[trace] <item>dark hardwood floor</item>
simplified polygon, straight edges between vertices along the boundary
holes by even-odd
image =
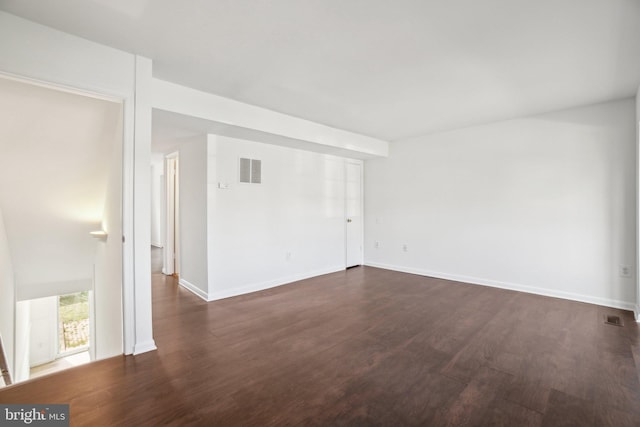
[[[75,368],[0,391],[1,403],[70,403],[72,425],[95,425],[334,426],[640,426],[640,342],[638,328],[630,312],[575,302],[364,267],[360,267],[241,297],[206,303],[176,285],[174,278],[153,274],[154,328],[158,351],[137,356],[118,357]],[[604,324],[606,313],[622,316],[625,327]]]

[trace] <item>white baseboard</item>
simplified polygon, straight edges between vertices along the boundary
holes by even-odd
[[[188,281],[182,278],[179,278],[179,285],[188,290],[197,296],[206,301],[209,301],[207,294],[207,293]]]
[[[136,355],[155,350],[157,350],[154,340],[150,340],[142,343],[138,343],[134,345],[133,355]]]
[[[640,322],[640,305],[636,305],[634,311],[635,316],[635,320],[638,322]]]
[[[517,291],[534,294],[588,303],[632,311],[636,312],[636,319],[638,319],[638,307],[633,303],[617,300],[573,293],[512,283],[483,279],[467,276],[444,273],[408,267],[366,261],[364,265],[390,270],[449,280],[467,283]]]
[[[209,293],[208,301],[213,301],[264,290],[302,280],[322,275],[344,270],[345,266],[335,266],[329,268],[317,270],[305,273],[285,277],[257,283],[250,284],[235,288]]]

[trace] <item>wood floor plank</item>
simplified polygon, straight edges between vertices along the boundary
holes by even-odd
[[[510,401],[499,398],[496,398],[489,406],[483,415],[482,419],[478,421],[478,426],[485,427],[511,427],[515,426],[522,427],[536,427],[542,425],[542,414],[538,412],[526,408]]]
[[[576,397],[570,395],[557,390],[552,390],[549,397],[549,401],[544,415],[542,419],[542,426],[546,427],[550,426],[557,427],[594,427],[598,426],[596,418],[596,413],[592,402]]]

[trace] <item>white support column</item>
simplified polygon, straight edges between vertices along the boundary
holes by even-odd
[[[150,195],[151,133],[152,110],[151,101],[152,60],[136,55],[135,82],[134,163],[134,199],[133,238],[134,268],[134,307],[135,325],[133,354],[139,354],[156,349],[152,331],[152,309],[150,243],[151,239],[149,223],[150,217]]]

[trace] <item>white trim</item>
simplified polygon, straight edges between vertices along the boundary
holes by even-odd
[[[0,77],[5,79],[40,87],[47,89],[52,89],[67,93],[110,102],[120,103],[123,101],[123,97],[95,91],[96,90],[77,88],[64,83],[54,83],[27,76],[23,76],[4,71],[0,71]]]
[[[345,270],[344,266],[340,265],[305,273],[285,277],[268,281],[245,285],[243,286],[226,290],[210,293],[207,301],[213,301],[232,297],[260,291],[288,284],[298,281]]]
[[[157,350],[154,340],[150,340],[150,341],[140,343],[136,343],[133,350],[133,355],[136,355],[147,352]]]
[[[158,248],[162,248],[164,246],[160,243],[151,242],[151,246]]]
[[[134,256],[134,216],[135,210],[134,201],[135,197],[134,182],[135,169],[134,161],[135,92],[132,97],[123,100],[122,153],[122,194],[121,205],[122,259],[122,277],[123,283],[122,290],[123,354],[132,354],[134,349],[136,321],[135,310],[135,271],[136,267]]]
[[[180,277],[178,282],[180,286],[191,292],[202,299],[206,301],[210,301],[208,299],[207,293],[188,281]]]
[[[455,281],[471,284],[523,292],[528,293],[582,302],[626,310],[634,311],[636,308],[635,304],[629,302],[586,295],[548,289],[519,284],[483,279],[467,276],[451,274],[401,266],[372,262],[365,262],[365,265],[373,267],[425,276]]]
[[[122,241],[122,303],[123,335],[123,353],[128,355],[134,352],[136,322],[135,309],[135,271],[136,267],[134,255],[134,244],[135,240],[134,229],[134,218],[135,210],[134,201],[135,197],[134,180],[135,171],[134,160],[134,135],[135,113],[135,103],[133,97],[124,99],[123,104],[122,149],[122,170],[121,227],[122,237],[118,236]]]
[[[96,334],[96,315],[95,310],[96,306],[95,297],[95,264],[93,265],[94,275],[94,287],[89,292],[89,296],[88,300],[90,305],[89,308],[90,318],[89,347],[88,349],[91,362],[92,361],[96,360],[96,341],[97,343]]]
[[[635,189],[636,201],[635,220],[636,218],[635,261],[636,272],[635,279],[636,303],[635,308],[635,315],[636,321],[640,322],[640,195],[640,114],[640,87],[639,85],[636,96],[636,135],[635,146],[636,150],[635,163]]]

